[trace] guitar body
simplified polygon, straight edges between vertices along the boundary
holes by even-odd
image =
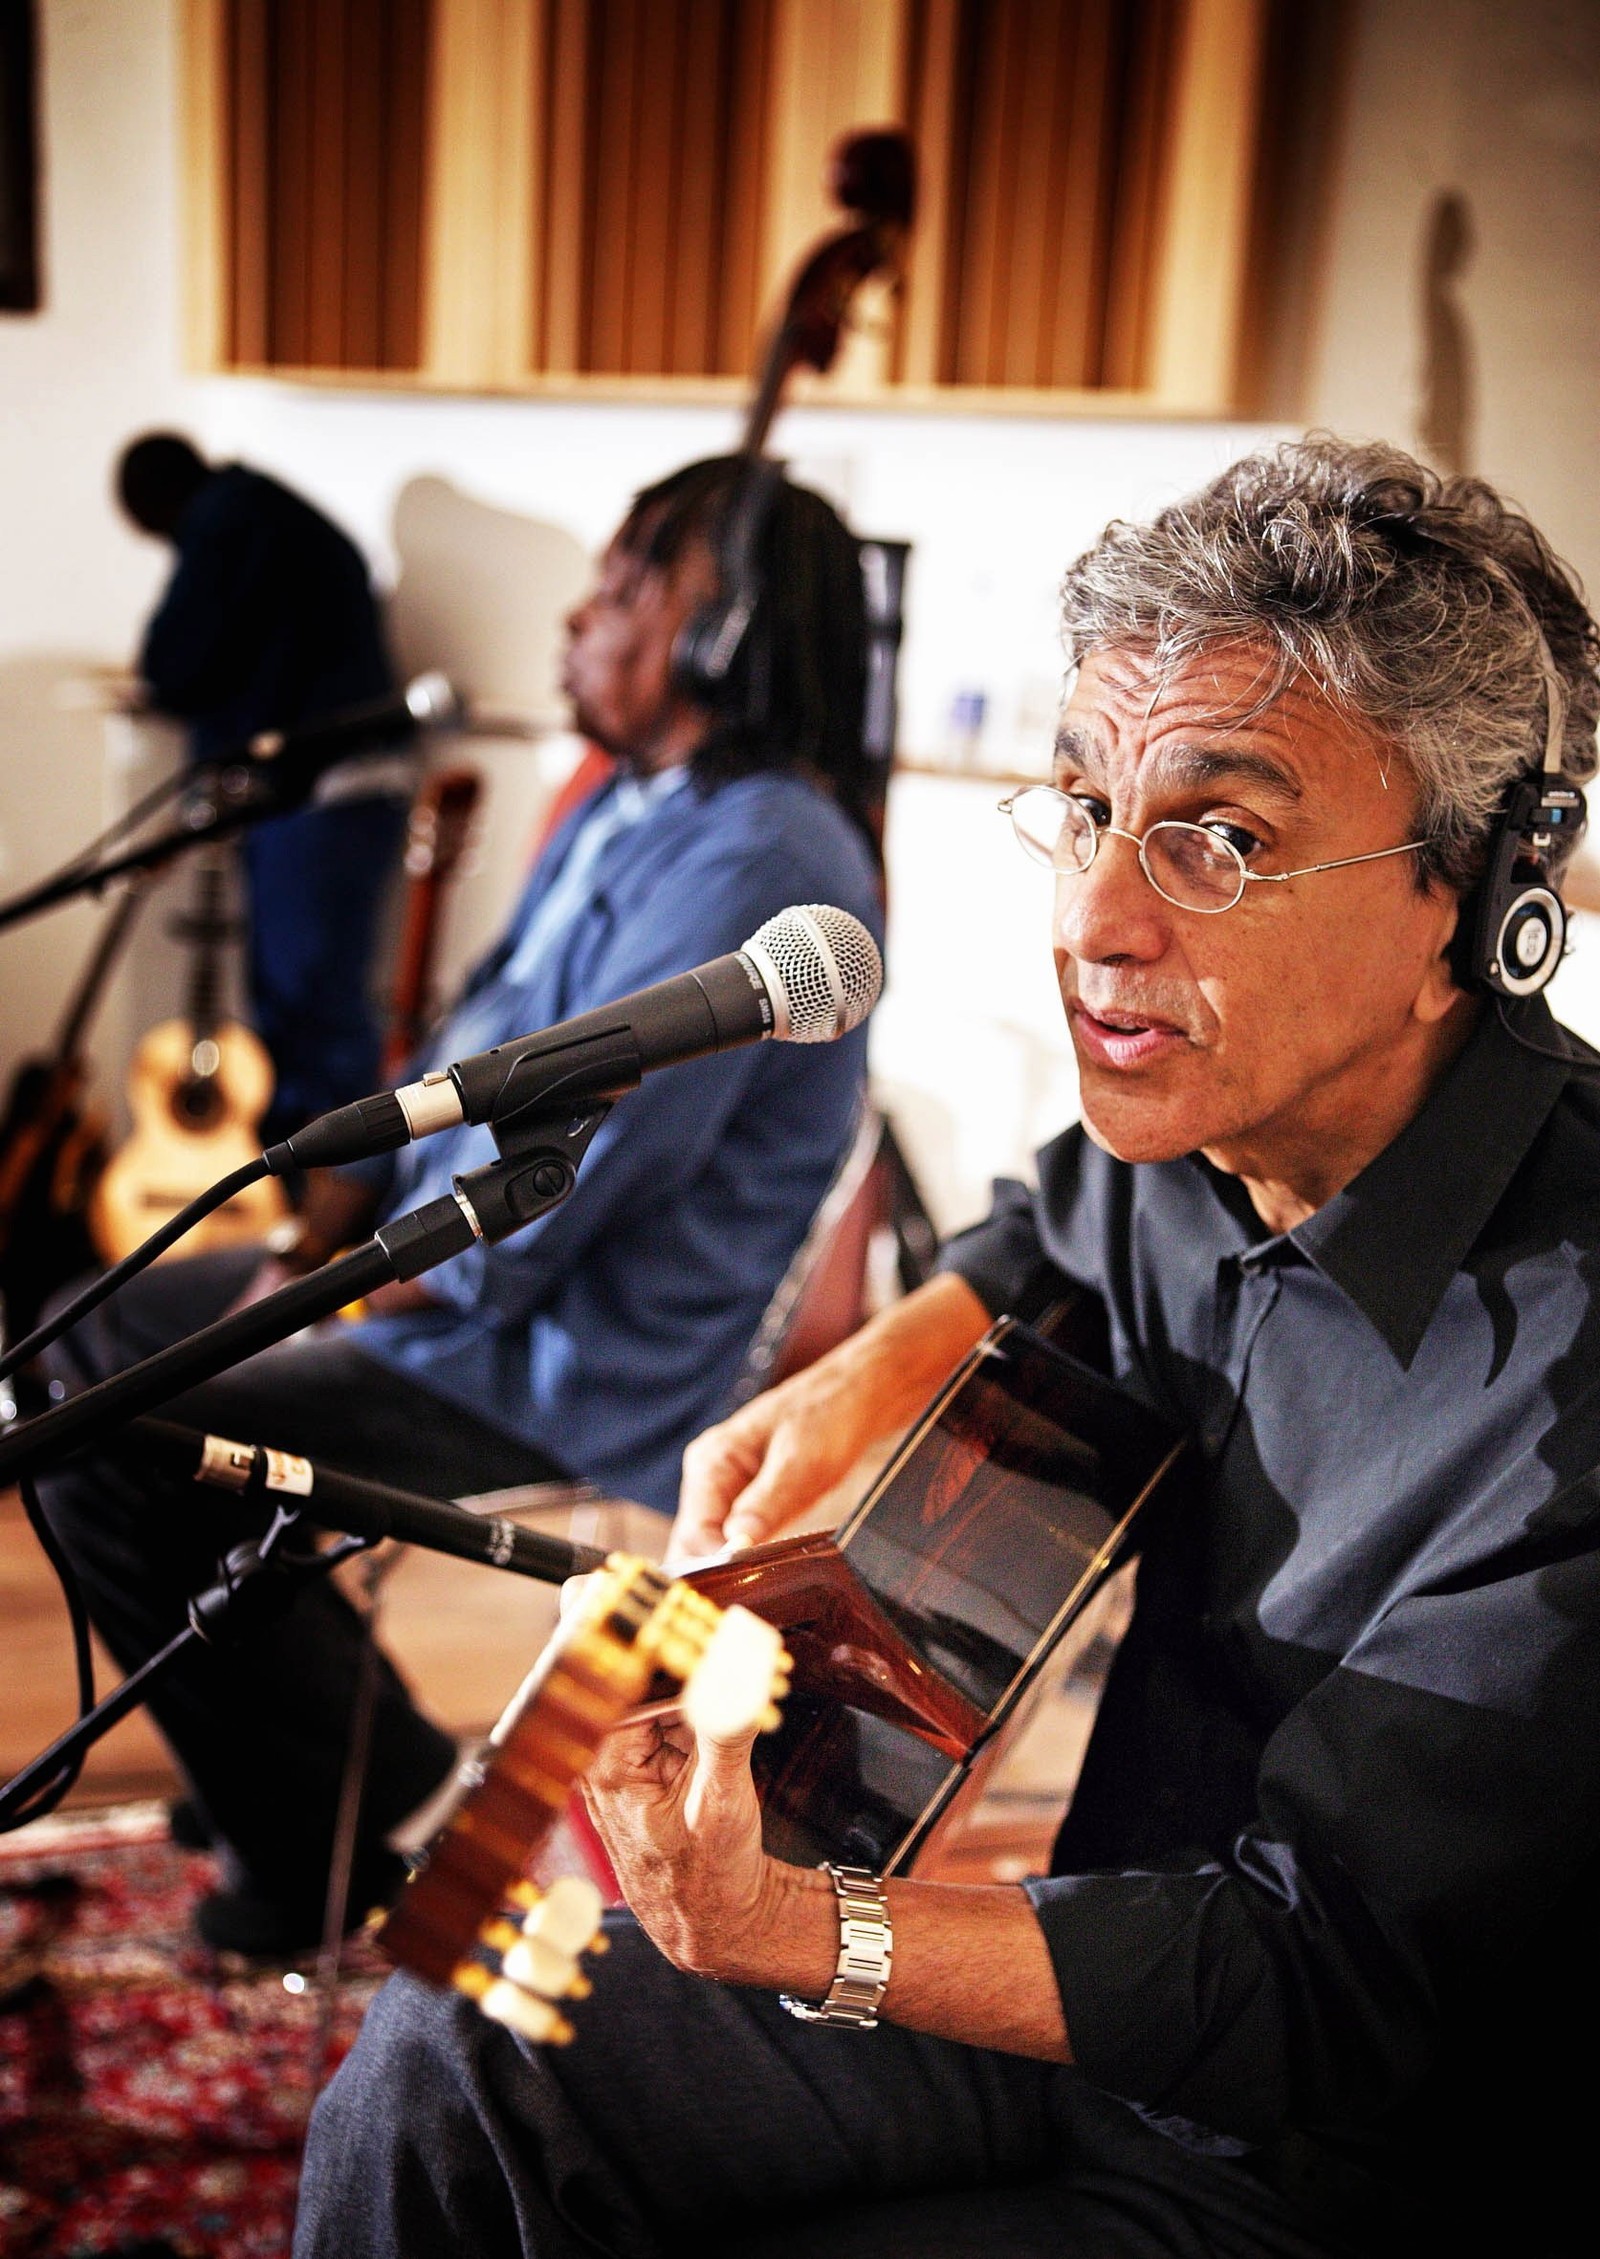
[[[1152,1511],[1182,1507],[1188,1447],[1181,1435],[1104,1376],[1014,1320],[1000,1319],[951,1378],[841,1529],[774,1541],[669,1579],[624,1555],[613,1555],[558,1632],[465,1781],[465,1796],[379,1936],[390,1959],[437,1985],[452,1985],[533,2038],[568,2036],[549,2021],[560,1989],[544,1983],[531,2007],[507,1997],[524,1985],[512,1916],[541,1904],[524,1872],[605,1735],[639,1706],[678,1702],[712,1628],[759,1619],[781,1643],[772,1693],[789,1688],[752,1754],[768,1850],[796,1865],[832,1860],[903,1874],[936,1838],[962,1785],[987,1763],[1047,1664],[1090,1647],[1096,1613]]]
[[[31,1330],[48,1295],[92,1266],[95,1252],[86,1221],[89,1190],[105,1160],[105,1123],[84,1104],[88,1075],[83,1061],[29,1059],[16,1071],[0,1131],[0,1309],[7,1339],[14,1340]]]
[[[741,1604],[779,1629],[793,1660],[793,1689],[780,1727],[755,1757],[767,1848],[792,1864],[829,1860],[905,1873],[931,1840],[973,1767],[1015,1717],[1045,1666],[1093,1633],[1093,1608],[1132,1549],[1136,1527],[1156,1503],[1181,1493],[1188,1447],[1175,1431],[1104,1376],[1013,1320],[1001,1319],[956,1372],[849,1520],[837,1531],[772,1542],[689,1574],[687,1582],[722,1606]]]
[[[136,1049],[127,1088],[134,1125],[130,1137],[102,1173],[90,1202],[90,1226],[102,1260],[117,1262],[219,1178],[260,1153],[258,1126],[274,1087],[271,1063],[257,1035],[238,1021],[220,1021],[208,1037],[207,1074],[195,1073],[197,1042],[192,1022],[172,1019],[148,1031]],[[270,1178],[245,1190],[203,1222],[171,1252],[184,1255],[256,1241],[289,1211],[280,1181]]]
[[[83,1038],[142,903],[146,881],[132,882],[104,921],[62,1019],[52,1053],[25,1061],[15,1074],[0,1127],[0,1317],[12,1342],[31,1331],[48,1296],[93,1266],[95,1252],[87,1224],[88,1194],[106,1159],[106,1124],[86,1102],[90,1076]]]

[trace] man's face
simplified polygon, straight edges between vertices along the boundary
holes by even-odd
[[[1315,1207],[1395,1133],[1441,1025],[1454,1014],[1467,1027],[1473,1007],[1453,986],[1441,955],[1455,923],[1455,896],[1441,887],[1420,891],[1410,854],[1246,889],[1235,908],[1212,915],[1173,907],[1150,884],[1128,839],[1105,837],[1088,872],[1057,880],[1054,957],[1080,1069],[1084,1121],[1097,1142],[1124,1160],[1163,1160],[1201,1148],[1220,1166],[1253,1180],[1300,1186]],[[1395,753],[1302,680],[1252,716],[1266,662],[1259,650],[1231,643],[1163,672],[1138,650],[1104,650],[1085,659],[1063,719],[1055,781],[1097,817],[1140,836],[1162,818],[1217,827],[1261,873],[1292,870],[1413,840],[1415,789]]]
[[[596,586],[567,618],[568,644],[561,683],[572,704],[575,728],[640,773],[647,774],[685,759],[706,733],[707,715],[673,689],[670,662],[675,638],[693,610],[716,594],[716,574],[708,549],[692,541],[670,566],[648,566],[613,543],[605,556]]]

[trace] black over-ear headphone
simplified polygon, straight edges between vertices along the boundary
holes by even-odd
[[[1563,959],[1568,917],[1551,873],[1583,830],[1586,811],[1584,794],[1562,781],[1561,767],[1566,705],[1564,692],[1541,631],[1546,689],[1546,742],[1541,765],[1511,780],[1491,828],[1483,874],[1463,904],[1458,973],[1464,984],[1515,1000],[1530,997],[1544,990]]]
[[[720,587],[717,598],[695,609],[679,631],[671,653],[673,686],[695,703],[714,709],[726,703],[736,662],[744,648],[763,593],[759,561],[762,538],[783,479],[783,465],[768,457],[752,454],[741,469],[723,517],[716,557]]]

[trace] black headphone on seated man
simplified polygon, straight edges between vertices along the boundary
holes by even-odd
[[[674,687],[695,703],[716,711],[731,702],[737,664],[764,594],[759,559],[766,525],[784,481],[783,464],[763,455],[750,455],[742,467],[721,522],[715,556],[719,582],[719,595],[692,611],[675,638],[671,662]]]
[[[1583,793],[1562,780],[1566,697],[1541,631],[1546,691],[1546,732],[1542,764],[1515,777],[1507,787],[1491,829],[1483,872],[1463,903],[1456,965],[1461,985],[1515,1001],[1536,996],[1550,983],[1565,951],[1568,918],[1555,875],[1584,828],[1586,805]]]

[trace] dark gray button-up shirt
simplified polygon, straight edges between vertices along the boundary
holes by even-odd
[[[1600,1237],[1600,1086],[1517,1046],[1490,1012],[1417,1118],[1353,1183],[1293,1232],[1268,1238],[1241,1187],[1197,1157],[1154,1166],[1113,1162],[1075,1129],[1042,1152],[1039,1192],[1002,1184],[992,1216],[945,1255],[994,1311],[1034,1314],[1074,1279],[1105,1299],[1116,1376],[1194,1434],[1202,1463],[1198,1495],[1147,1533],[1134,1622],[1115,1665],[1053,1876],[1030,1887],[1053,1957],[1075,2053],[1086,2074],[1188,2143],[1240,2150],[1338,2212],[1412,2205],[1437,2228],[1447,2199],[1487,2231],[1504,2201],[1522,2250],[1542,2249],[1529,2232],[1596,2098],[1596,1935],[1600,1930],[1600,1330],[1593,1294]],[[1541,1004],[1518,1023],[1533,1041],[1559,1048],[1561,1037]]]

